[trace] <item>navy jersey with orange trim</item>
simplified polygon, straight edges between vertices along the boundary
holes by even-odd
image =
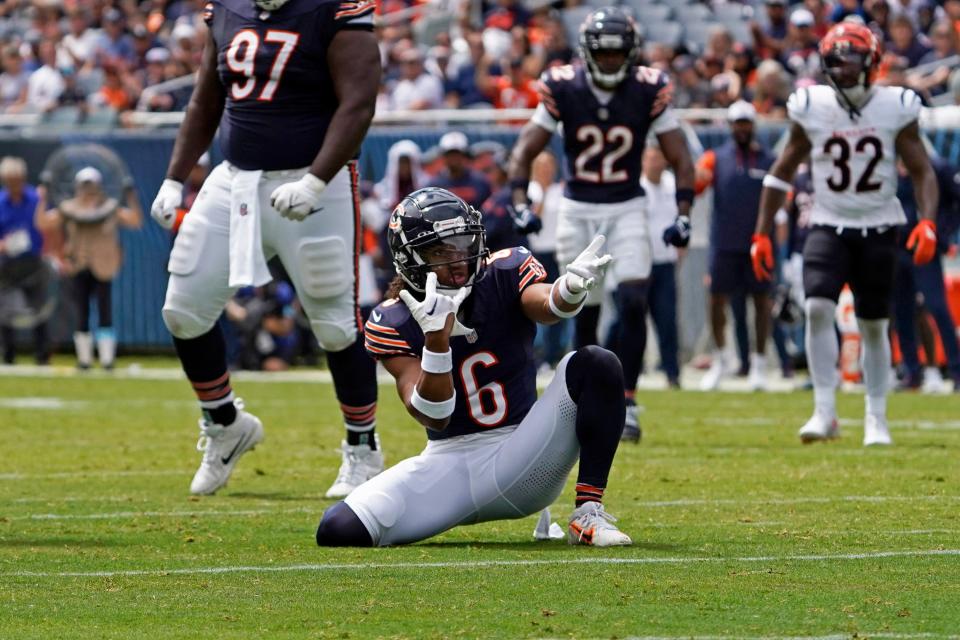
[[[496,252],[490,256],[485,276],[475,284],[465,303],[464,324],[476,330],[478,338],[472,343],[460,336],[451,339],[456,406],[448,426],[443,432],[427,430],[429,439],[443,439],[519,423],[536,401],[536,372],[532,349],[537,326],[522,312],[520,296],[529,285],[546,280],[546,271],[526,248],[517,247]],[[420,357],[424,344],[424,335],[402,300],[392,299],[380,304],[371,314],[365,326],[365,345],[369,354],[378,359],[397,357]]]
[[[329,124],[338,104],[327,62],[327,48],[340,29],[372,29],[375,3],[371,0],[291,0],[277,11],[268,12],[258,9],[252,0],[215,0],[206,4],[204,15],[217,48],[217,72],[226,94],[226,103],[220,127],[220,144],[224,157],[235,166],[248,170],[279,170],[305,167],[311,164],[322,146]]]
[[[667,75],[656,69],[642,66],[632,68],[626,79],[613,91],[611,100],[604,106],[591,88],[585,69],[581,66],[554,66],[543,73],[539,84],[540,98],[550,115],[563,125],[563,138],[568,178],[565,190],[566,197],[580,202],[603,203],[621,202],[644,194],[640,186],[641,164],[647,135],[655,119],[667,109],[672,99],[672,86]]]

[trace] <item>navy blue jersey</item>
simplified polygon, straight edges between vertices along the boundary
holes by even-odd
[[[327,62],[327,50],[337,31],[348,28],[372,29],[373,2],[368,0],[292,0],[275,12],[262,11],[250,0],[215,0],[206,5],[204,14],[218,52],[217,72],[226,92],[226,104],[220,127],[220,144],[224,157],[235,166],[247,170],[278,170],[305,167],[311,164],[322,146],[329,124],[338,104]]]
[[[613,91],[611,100],[604,106],[596,96],[584,68],[567,65],[554,67],[545,71],[539,84],[541,102],[556,121],[562,124],[568,179],[564,194],[569,198],[580,202],[603,203],[621,202],[643,195],[640,182],[642,156],[647,136],[654,120],[668,108],[672,97],[672,87],[666,74],[649,67],[634,67],[623,82]]]
[[[507,209],[512,205],[512,188],[506,186],[497,191],[484,202],[481,210],[483,215],[482,220],[486,232],[487,246],[492,252],[504,248],[527,245],[526,237],[519,233],[512,217]]]
[[[937,178],[939,190],[938,211],[936,220],[938,244],[941,251],[945,251],[953,239],[953,235],[960,226],[960,170],[946,161],[938,157],[932,157],[931,164]],[[917,208],[912,179],[907,175],[898,175],[897,195],[908,221],[902,230],[901,240],[904,244],[918,220]]]
[[[811,227],[811,214],[814,194],[812,177],[808,166],[804,165],[797,174],[793,184],[792,199],[787,210],[789,215],[787,254],[802,254],[806,239]]]
[[[546,279],[546,270],[526,248],[516,247],[491,254],[486,274],[474,287],[466,302],[464,324],[476,330],[478,339],[472,343],[460,335],[451,339],[456,405],[449,424],[443,432],[427,430],[429,439],[443,439],[520,423],[536,400],[536,371],[532,348],[537,326],[522,311],[520,299],[525,288]],[[368,353],[375,358],[408,357],[420,358],[424,344],[424,337],[421,329],[401,299],[389,299],[375,308],[365,326],[365,343]]]

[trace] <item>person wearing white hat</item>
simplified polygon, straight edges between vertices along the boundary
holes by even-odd
[[[96,334],[97,355],[101,366],[108,371],[113,368],[116,351],[116,339],[112,321],[112,282],[122,266],[122,250],[119,242],[118,231],[120,227],[135,229],[142,225],[142,212],[135,189],[129,185],[125,190],[125,206],[105,192],[103,173],[92,165],[79,170],[74,176],[75,195],[61,202],[49,211],[46,207],[47,192],[45,186],[40,188],[41,199],[38,208],[38,226],[45,232],[63,227],[66,237],[65,272],[72,277],[72,288],[77,311],[77,325],[74,337],[78,369],[88,370],[93,364],[94,337],[90,324],[91,298],[96,300],[98,323]]]
[[[485,176],[471,167],[472,158],[468,139],[466,135],[459,131],[451,131],[441,137],[438,147],[443,157],[445,167],[440,173],[430,180],[428,186],[443,188],[453,193],[464,200],[472,207],[481,210],[483,204],[491,194],[491,186]]]
[[[698,187],[700,191],[713,186],[713,205],[710,234],[710,281],[709,314],[714,347],[712,365],[700,383],[701,390],[714,390],[732,369],[726,358],[726,309],[732,298],[747,295],[753,299],[755,311],[755,351],[749,355],[749,384],[753,390],[763,390],[766,386],[766,341],[770,331],[770,283],[756,279],[752,270],[750,256],[751,237],[756,223],[762,180],[774,159],[773,154],[755,139],[756,108],[750,103],[740,100],[729,106],[727,113],[731,136],[725,144],[714,150],[707,151],[698,162]]]

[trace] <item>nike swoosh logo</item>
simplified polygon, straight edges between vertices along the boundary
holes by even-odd
[[[380,322],[382,317],[383,316],[379,313],[373,310],[372,314],[371,314],[375,322]]]
[[[250,434],[240,439],[237,443],[233,449],[226,457],[221,457],[221,461],[224,465],[228,464],[235,456],[250,440]]]

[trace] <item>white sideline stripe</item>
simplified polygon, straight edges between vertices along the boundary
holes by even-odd
[[[302,508],[280,509],[215,510],[167,511],[131,511],[83,514],[34,514],[5,517],[11,521],[34,520],[97,520],[151,517],[166,518],[206,516],[251,516],[293,513],[319,513],[323,510],[316,508],[300,507]]]
[[[734,505],[767,504],[783,505],[811,503],[860,502],[874,503],[918,501],[936,501],[941,500],[956,501],[960,500],[960,496],[932,495],[925,496],[847,496],[825,497],[778,498],[754,499],[683,499],[664,501],[635,502],[633,506],[646,507],[672,507],[706,505]]]
[[[189,469],[181,470],[134,470],[62,472],[40,473],[35,474],[14,472],[10,473],[0,473],[0,481],[7,480],[11,481],[41,479],[57,479],[90,477],[105,478],[110,477],[155,476],[189,475],[193,472]]]
[[[833,634],[817,636],[733,636],[711,635],[667,636],[627,636],[625,640],[850,640],[854,638],[880,639],[887,640],[911,640],[934,639],[957,640],[960,636],[928,633],[902,633],[857,631],[852,633],[842,634]]]
[[[74,572],[43,572],[19,571],[0,573],[0,578],[25,577],[112,577],[153,575],[157,576],[244,573],[268,573],[308,571],[428,569],[462,569],[539,566],[589,565],[699,564],[704,563],[807,562],[864,560],[909,557],[960,557],[960,549],[940,550],[890,551],[872,553],[791,555],[783,556],[710,557],[590,558],[527,560],[508,560],[433,562],[416,562],[351,564],[341,563],[301,564],[274,566],[246,566],[206,567],[171,569]]]

